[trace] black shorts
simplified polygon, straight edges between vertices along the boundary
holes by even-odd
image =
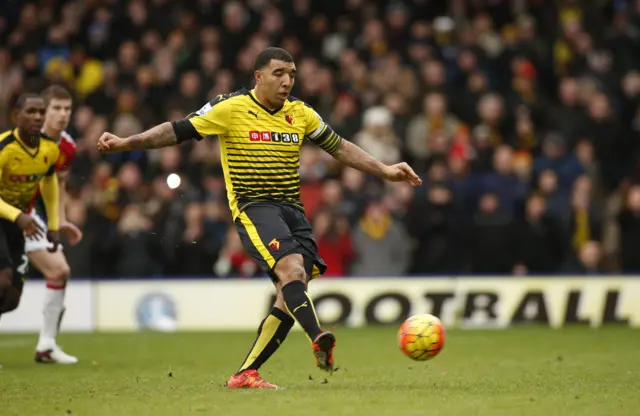
[[[4,219],[0,219],[0,269],[11,268],[13,273],[13,286],[21,290],[23,286],[25,276],[27,272],[28,264],[28,259],[25,253],[25,241],[23,233],[16,224]]]
[[[288,254],[302,254],[304,261],[305,272],[313,279],[326,272],[327,266],[318,254],[317,246],[313,238],[312,228],[305,215],[301,210],[286,204],[262,202],[251,204],[244,209],[235,221],[236,228],[244,247],[270,277],[274,283],[279,281],[274,271],[277,261]]]

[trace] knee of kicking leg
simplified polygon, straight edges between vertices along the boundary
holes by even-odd
[[[304,267],[302,255],[296,254],[285,257],[280,260],[277,265],[275,270],[279,280],[283,286],[294,281],[300,281],[305,282],[306,274]]]
[[[50,270],[45,272],[44,276],[48,284],[53,285],[58,287],[66,285],[66,283],[70,276],[70,267],[65,263],[56,266]]]

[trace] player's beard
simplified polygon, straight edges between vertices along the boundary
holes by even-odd
[[[28,139],[30,140],[34,140],[38,138],[40,134],[41,130],[43,126],[36,123],[35,123],[26,131]]]

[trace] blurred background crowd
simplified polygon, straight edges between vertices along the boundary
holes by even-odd
[[[68,218],[81,227],[86,236],[80,245],[65,248],[75,276],[157,276],[186,275],[254,277],[262,273],[243,251],[229,217],[217,138],[152,152],[136,152],[106,157],[96,153],[95,142],[105,129],[121,136],[132,135],[163,121],[181,118],[218,94],[253,86],[252,62],[259,51],[271,44],[284,47],[296,57],[299,76],[293,95],[309,103],[337,132],[388,164],[407,160],[426,182],[419,188],[385,184],[339,165],[315,146],[305,144],[300,155],[303,200],[321,252],[329,266],[328,276],[430,274],[586,274],[640,271],[640,110],[640,1],[516,0],[344,0],[189,0],[45,0],[35,1],[5,0],[0,6],[0,126],[10,127],[9,106],[21,91],[38,91],[52,83],[63,83],[75,93],[75,113],[69,130],[79,146],[69,182]],[[171,190],[166,181],[170,173],[180,174],[181,186]]]

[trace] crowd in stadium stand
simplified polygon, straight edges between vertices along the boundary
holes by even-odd
[[[52,83],[66,84],[75,94],[75,111],[69,131],[77,140],[78,151],[69,184],[68,218],[83,228],[84,242],[66,250],[74,276],[154,276],[191,275],[250,278],[262,273],[244,252],[230,219],[216,138],[156,151],[103,156],[97,152],[95,142],[104,130],[122,136],[138,133],[163,121],[183,118],[217,95],[253,85],[253,59],[260,50],[271,45],[282,46],[296,57],[299,76],[293,95],[309,103],[338,133],[385,162],[408,161],[425,180],[422,188],[384,184],[357,171],[342,168],[318,148],[305,144],[300,153],[303,202],[313,225],[320,252],[330,267],[326,276],[430,274],[586,274],[640,271],[640,140],[640,42],[640,1],[375,0],[258,0],[236,1],[206,0],[56,0],[32,2],[11,1],[0,4],[0,126],[10,127],[9,106],[21,91],[38,91]],[[169,188],[166,178],[176,172],[183,179],[178,189]]]

